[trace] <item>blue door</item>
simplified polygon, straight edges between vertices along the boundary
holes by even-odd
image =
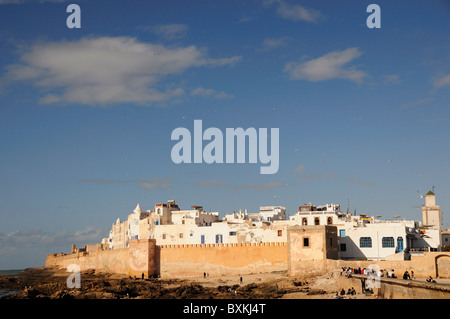
[[[205,244],[205,235],[201,235],[201,244]]]
[[[397,252],[402,252],[404,249],[403,241],[403,237],[398,237],[397,240]]]

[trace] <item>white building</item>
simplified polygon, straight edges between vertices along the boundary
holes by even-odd
[[[153,211],[143,211],[139,204],[123,223],[118,219],[112,226],[109,237],[101,242],[109,242],[110,249],[122,248],[127,247],[130,239],[156,239],[158,245],[175,244],[253,243],[268,242],[287,242],[287,227],[297,225],[332,225],[337,227],[341,259],[366,259],[373,260],[396,259],[408,259],[411,253],[423,250],[439,250],[441,246],[440,222],[441,218],[440,208],[435,203],[434,194],[429,193],[425,196],[426,202],[422,209],[426,224],[418,221],[404,220],[382,220],[364,215],[354,216],[349,212],[342,212],[339,205],[329,204],[316,206],[311,204],[300,206],[296,214],[286,220],[286,208],[282,206],[261,206],[258,214],[248,214],[247,210],[228,214],[220,221],[218,212],[205,212],[201,206],[192,206],[192,210],[180,210],[173,200],[163,204],[156,204]]]
[[[286,219],[286,208],[283,206],[262,206],[261,205],[259,214],[262,221],[287,220]]]

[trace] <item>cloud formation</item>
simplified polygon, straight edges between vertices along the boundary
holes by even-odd
[[[307,22],[314,23],[318,22],[323,16],[318,10],[307,8],[298,4],[290,4],[284,1],[280,0],[265,0],[264,3],[265,6],[270,6],[275,3],[277,15],[285,19],[296,21],[303,21]]]
[[[298,174],[302,174],[306,166],[305,164],[301,164],[299,165],[293,169],[293,173],[294,172]]]
[[[144,179],[122,180],[98,179],[82,179],[78,181],[84,183],[99,184],[137,184],[141,189],[146,190],[151,190],[166,189],[172,186],[170,178],[153,178],[149,179]]]
[[[262,44],[262,51],[267,51],[275,49],[280,47],[284,47],[287,45],[287,41],[291,38],[284,36],[282,37],[271,37],[265,38]]]
[[[185,47],[166,47],[162,45],[143,42],[131,37],[89,37],[74,41],[46,42],[35,43],[27,50],[22,52],[18,63],[7,66],[6,81],[10,82],[23,81],[28,81],[46,93],[39,101],[44,104],[59,103],[76,103],[94,106],[106,106],[118,103],[132,103],[140,105],[150,105],[156,103],[168,102],[173,99],[178,99],[185,94],[185,90],[177,85],[173,78],[191,68],[207,66],[205,67],[231,66],[238,62],[242,57],[213,58],[209,57],[204,50],[192,45]],[[171,83],[166,83],[165,79],[172,79]]]
[[[325,173],[314,172],[306,175],[302,175],[300,178],[300,182],[305,183],[313,182],[326,179],[333,179],[337,177],[337,173],[333,172]]]
[[[212,180],[203,180],[196,183],[196,185],[200,187],[223,187],[232,189],[237,190],[249,189],[252,190],[267,190],[286,187],[288,186],[288,184],[280,182],[270,182],[259,184],[254,184],[236,185],[230,184],[222,181]]]
[[[405,109],[410,108],[412,108],[424,105],[431,103],[434,100],[431,96],[430,98],[426,98],[413,101],[405,103],[401,105],[401,108]]]
[[[65,230],[55,233],[46,232],[39,228],[35,228],[16,231],[5,234],[6,233],[0,233],[0,256],[11,255],[23,248],[34,247],[49,247],[49,248],[57,246],[59,247],[64,246],[70,247],[71,243],[99,243],[103,237],[107,237],[103,230],[97,228],[92,226],[88,226],[84,229],[79,231],[71,232],[65,231]]]
[[[191,91],[190,95],[193,96],[209,97],[217,99],[231,98],[234,96],[229,94],[228,94],[223,91],[217,91],[213,89],[206,89],[202,87],[199,87]]]
[[[176,40],[184,37],[187,33],[189,28],[188,25],[184,24],[163,24],[165,25],[148,26],[140,27],[141,29],[155,34],[161,38],[165,40]]]
[[[291,79],[301,79],[315,82],[333,79],[346,79],[357,83],[361,83],[367,75],[366,73],[353,67],[344,68],[348,63],[361,56],[361,51],[357,48],[351,48],[341,51],[334,51],[326,54],[318,58],[303,62],[288,62],[285,66],[284,71],[290,74]]]
[[[433,84],[435,88],[440,88],[446,86],[450,86],[450,74],[442,76],[441,76],[437,78],[433,81]]]

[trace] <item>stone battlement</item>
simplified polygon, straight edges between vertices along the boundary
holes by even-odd
[[[163,249],[172,248],[196,248],[217,247],[238,247],[247,246],[245,247],[252,246],[285,246],[288,244],[285,242],[263,242],[261,243],[233,243],[211,244],[175,244],[157,245],[158,247]]]

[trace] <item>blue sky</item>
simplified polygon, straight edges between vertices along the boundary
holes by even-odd
[[[287,0],[241,1],[76,1],[81,9],[81,29],[66,28],[68,1],[0,0],[0,239],[0,269],[43,266],[46,253],[69,251],[72,242],[80,245],[96,243],[106,236],[116,217],[125,218],[139,202],[143,209],[152,209],[154,204],[174,198],[183,210],[195,205],[224,214],[243,208],[255,213],[261,205],[284,205],[292,216],[303,203],[338,203],[346,210],[349,201],[351,210],[392,220],[394,215],[420,221],[421,196],[434,186],[438,202],[444,213],[444,227],[450,226],[447,210],[450,205],[449,159],[450,117],[450,4],[445,1],[295,1]],[[259,175],[260,164],[173,164],[170,154],[175,142],[169,139],[174,128],[185,127],[193,132],[194,119],[202,119],[204,128],[279,128],[280,165],[277,174]],[[381,7],[381,29],[368,29],[366,7],[375,2]]]

